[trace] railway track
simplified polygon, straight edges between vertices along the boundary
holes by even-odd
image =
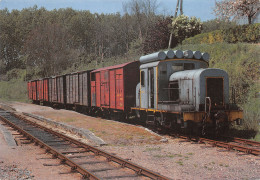
[[[21,117],[14,114],[10,112],[0,109],[0,119],[8,125],[10,126],[21,134],[34,144],[44,148],[47,152],[52,154],[53,158],[58,158],[62,164],[66,164],[71,167],[71,170],[82,174],[83,178],[88,179],[152,179],[163,180],[170,179],[166,177],[128,161],[108,153],[95,147],[86,144],[59,133]]]
[[[258,156],[260,155],[260,143],[255,141],[233,137],[225,137],[226,140],[225,141],[209,139],[207,138],[203,138],[199,137],[193,138],[186,136],[182,135],[178,135],[174,134],[176,137],[192,141],[196,141],[200,143],[202,143],[211,144],[212,146],[225,148],[229,150],[234,150],[247,153],[248,154],[252,154]]]

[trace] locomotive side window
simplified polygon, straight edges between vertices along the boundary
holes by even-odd
[[[174,72],[178,71],[182,71],[183,69],[183,63],[173,63],[172,66],[172,68]]]
[[[172,68],[174,72],[186,70],[191,70],[195,68],[195,67],[194,63],[173,63],[172,66]]]
[[[174,81],[170,83],[169,86],[169,97],[170,99],[168,100],[173,101],[178,101],[179,99],[179,86],[178,81]]]
[[[184,63],[184,70],[191,70],[195,68],[195,67],[194,63]]]
[[[145,76],[145,72],[143,71],[141,71],[141,85],[144,86]]]

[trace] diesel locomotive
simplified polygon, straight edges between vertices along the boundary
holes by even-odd
[[[235,104],[230,102],[229,91],[229,80],[228,75],[224,70],[212,68],[208,68],[209,64],[209,54],[197,51],[193,52],[189,50],[185,51],[177,50],[164,51],[143,56],[137,61],[130,62],[114,66],[106,67],[87,71],[68,74],[30,81],[28,83],[28,97],[35,103],[40,103],[56,107],[73,108],[79,111],[94,115],[97,114],[106,117],[113,117],[117,116],[124,117],[136,116],[140,121],[153,126],[178,131],[185,131],[192,134],[203,135],[212,133],[217,134],[227,131],[232,123],[241,124],[243,117],[243,111],[238,108]]]

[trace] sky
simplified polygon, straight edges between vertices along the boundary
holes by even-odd
[[[88,10],[93,13],[105,13],[103,14],[112,13],[116,13],[118,12],[123,14],[123,9],[121,5],[129,0],[0,0],[0,9],[6,8],[10,10],[16,9],[20,10],[24,8],[32,7],[37,4],[38,8],[43,7],[49,10],[62,8],[66,8],[70,7],[76,10]],[[215,0],[184,0],[183,8],[184,14],[188,16],[195,16],[199,18],[203,21],[205,21],[216,18],[213,13],[213,9],[215,4]],[[175,8],[176,6],[177,0],[157,0],[159,6],[157,14],[174,15]]]

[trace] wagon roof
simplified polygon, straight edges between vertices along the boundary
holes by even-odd
[[[134,62],[129,62],[117,65],[113,66],[106,67],[97,69],[91,72],[91,73],[100,71],[112,69],[116,69],[124,67],[130,64],[138,62],[139,61],[132,61]]]

